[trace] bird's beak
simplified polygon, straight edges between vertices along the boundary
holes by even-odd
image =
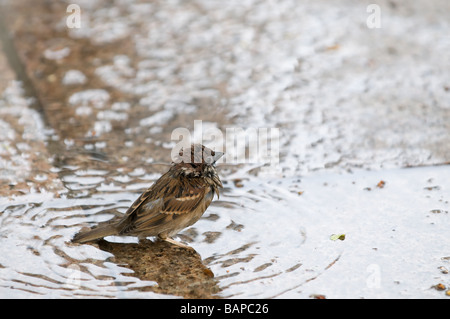
[[[222,157],[225,153],[221,152],[217,152],[216,150],[214,157],[213,155],[213,163],[214,163]]]

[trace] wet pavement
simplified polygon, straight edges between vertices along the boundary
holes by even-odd
[[[81,28],[68,28],[68,2],[0,1],[0,133],[0,297],[54,298],[69,297],[126,298],[315,298],[447,298],[450,293],[449,207],[450,117],[450,43],[447,1],[379,1],[381,29],[367,27],[369,2],[351,1],[185,1],[79,1]],[[95,245],[70,244],[70,238],[81,229],[123,214],[129,206],[170,165],[170,153],[175,143],[170,134],[179,127],[193,131],[198,119],[207,127],[227,132],[227,128],[277,128],[279,132],[279,163],[228,161],[217,166],[225,187],[200,221],[177,236],[196,250],[185,250],[155,240],[109,237]]]

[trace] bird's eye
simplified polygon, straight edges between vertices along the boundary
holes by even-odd
[[[205,158],[205,162],[209,164],[212,164],[214,160],[212,156],[209,156]]]

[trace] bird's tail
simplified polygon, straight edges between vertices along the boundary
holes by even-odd
[[[104,237],[112,235],[116,235],[118,233],[117,229],[115,225],[111,224],[112,225],[103,225],[88,231],[78,233],[73,237],[72,242],[77,243],[85,243],[87,242],[96,240]]]

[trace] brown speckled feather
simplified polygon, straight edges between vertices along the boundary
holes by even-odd
[[[219,188],[223,186],[213,165],[224,153],[214,152],[199,144],[193,144],[188,154],[180,161],[172,165],[168,172],[162,175],[151,187],[138,197],[120,220],[100,225],[86,232],[82,232],[75,235],[72,241],[82,243],[113,235],[128,235],[141,237],[158,236],[169,241],[169,237],[174,235],[183,229],[195,223],[203,214],[210,204],[215,194],[219,195]],[[179,155],[184,155],[182,150]]]
[[[170,170],[157,181],[145,192],[136,200],[126,213],[126,217],[122,221],[119,226],[121,235],[136,235],[145,234],[145,236],[156,236],[163,228],[170,235],[174,231],[170,231],[169,223],[176,219],[183,219],[182,216],[187,214],[191,215],[189,219],[194,219],[191,224],[198,220],[211,202],[213,197],[213,189],[205,182],[203,178],[191,178],[187,181],[187,177],[173,177],[173,170]],[[183,228],[188,226],[186,221]]]

